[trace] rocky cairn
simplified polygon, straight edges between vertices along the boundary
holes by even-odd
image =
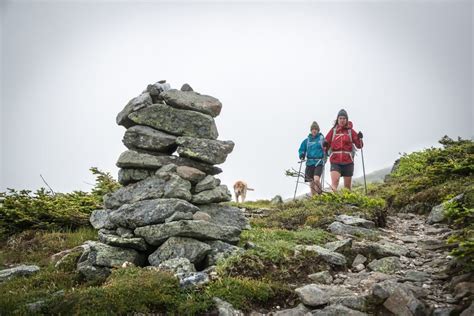
[[[90,219],[91,224],[98,230],[99,242],[88,242],[83,246],[84,250],[77,264],[78,270],[86,279],[99,279],[108,276],[112,268],[130,265],[147,266],[173,271],[180,279],[182,285],[186,285],[206,282],[217,260],[240,249],[235,245],[239,240],[241,231],[248,228],[248,222],[240,209],[220,204],[231,200],[231,195],[227,187],[216,177],[222,170],[215,166],[224,162],[233,149],[234,142],[217,140],[218,133],[214,118],[220,114],[222,105],[218,99],[194,92],[186,83],[180,90],[172,89],[164,80],[150,85],[138,96],[132,99],[116,117],[117,124],[127,128],[122,142],[128,148],[118,159],[120,189],[104,197],[105,209],[94,211]]]

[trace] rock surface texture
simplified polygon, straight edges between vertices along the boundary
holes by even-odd
[[[214,118],[221,114],[222,104],[217,98],[195,92],[187,83],[182,90],[174,89],[163,80],[149,86],[138,96],[132,99],[117,116],[116,123],[127,128],[122,141],[128,150],[121,154],[117,162],[119,169],[119,182],[124,186],[103,198],[105,209],[94,211],[90,220],[93,227],[99,230],[99,241],[86,243],[77,265],[79,273],[85,278],[90,280],[107,278],[111,269],[130,265],[143,266],[152,266],[157,269],[167,269],[171,266],[182,265],[186,260],[187,269],[172,269],[179,278],[182,285],[187,286],[205,283],[209,281],[206,269],[215,264],[217,259],[222,258],[242,249],[236,246],[242,230],[249,227],[248,221],[240,209],[220,204],[231,200],[229,189],[214,176],[222,171],[214,165],[223,163],[235,147],[232,141],[217,140],[218,133]]]

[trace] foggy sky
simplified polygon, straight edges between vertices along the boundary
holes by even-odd
[[[223,104],[222,114],[216,119],[220,139],[235,141],[234,151],[220,167],[225,171],[219,176],[230,188],[235,180],[244,180],[257,191],[248,194],[249,199],[270,198],[277,194],[287,197],[293,194],[294,180],[284,176],[284,169],[297,166],[299,145],[309,132],[310,123],[316,119],[325,135],[330,130],[339,108],[346,108],[356,131],[363,131],[365,138],[365,164],[368,172],[390,166],[399,154],[433,146],[444,135],[469,138],[474,134],[472,125],[473,117],[473,5],[471,1],[446,1],[274,3],[146,3],[101,1],[77,1],[55,2],[12,1],[0,3],[2,30],[1,52],[0,163],[0,188],[35,189],[44,185],[39,175],[43,175],[55,191],[90,190],[93,178],[88,169],[94,165],[117,176],[116,160],[126,148],[121,141],[125,129],[115,124],[115,115],[150,83],[165,79],[176,89],[187,82],[198,92],[218,97]],[[356,158],[355,177],[362,174],[361,155]],[[308,187],[301,186],[300,193],[308,191]]]

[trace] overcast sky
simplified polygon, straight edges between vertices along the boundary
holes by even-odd
[[[165,79],[176,89],[187,82],[198,92],[218,97],[224,105],[221,114],[216,120],[221,140],[234,140],[236,148],[222,167],[224,171],[219,177],[230,187],[238,178],[245,181],[256,190],[248,195],[249,199],[270,198],[277,194],[287,197],[293,194],[295,180],[285,177],[284,169],[297,166],[299,144],[307,135],[312,121],[316,120],[326,135],[341,107],[346,109],[356,131],[363,130],[366,145],[364,153],[367,172],[390,166],[401,152],[409,152],[434,145],[444,135],[469,138],[473,135],[473,1],[324,2],[276,3],[189,3],[86,1],[0,1],[1,17],[1,123],[0,188],[35,189],[42,186],[41,173],[55,191],[89,190],[93,181],[88,167],[96,166],[117,176],[116,160],[126,148],[121,141],[125,129],[115,124],[116,115],[130,99],[137,95],[150,83]],[[361,155],[356,158],[355,175],[362,175]],[[300,192],[309,191],[303,185]]]

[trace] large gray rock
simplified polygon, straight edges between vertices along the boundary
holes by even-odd
[[[158,270],[173,272],[174,274],[178,274],[182,275],[187,274],[194,272],[196,272],[195,266],[186,258],[174,258],[161,262],[158,266]],[[155,267],[149,266],[150,267],[147,267],[151,269]]]
[[[399,258],[397,257],[386,257],[376,260],[374,260],[368,264],[368,268],[373,271],[381,272],[387,274],[392,274],[400,270],[401,268],[401,263]]]
[[[238,247],[234,245],[229,244],[219,240],[209,241],[205,242],[211,247],[211,249],[206,258],[205,266],[209,266],[216,265],[219,260],[224,259],[236,253],[243,252],[243,249]]]
[[[241,230],[237,227],[220,225],[200,220],[183,220],[181,221],[175,221],[163,224],[140,227],[136,228],[134,232],[136,236],[144,237],[147,243],[157,246],[161,244],[170,237],[177,236],[194,238],[200,240],[222,240],[231,243],[236,243],[238,242]]]
[[[250,229],[250,226],[248,220],[240,208],[219,204],[210,204],[206,205],[200,205],[199,209],[210,216],[210,222],[219,225],[229,226],[233,226],[238,228],[242,230],[246,229]]]
[[[322,271],[308,275],[308,278],[312,280],[314,282],[322,284],[331,284],[333,280],[333,278],[329,271],[325,270],[327,271]]]
[[[97,209],[99,210],[94,210],[91,214],[89,220],[92,226],[97,230],[105,228],[106,229],[111,229],[115,228],[115,226],[110,220],[110,212],[109,210]]]
[[[338,305],[331,305],[327,306],[323,309],[317,310],[313,310],[310,315],[323,316],[364,316],[369,315],[366,313],[351,309],[342,305],[336,304]]]
[[[139,254],[136,250],[132,249],[126,249],[112,246],[99,242],[88,242],[89,250],[85,251],[79,260],[78,264],[86,261],[90,264],[95,266],[110,267],[120,267],[126,262],[130,262],[138,266],[143,265],[145,259],[143,255]]]
[[[411,291],[407,291],[400,287],[398,287],[385,301],[383,305],[389,311],[396,315],[413,315],[420,316],[429,315],[428,309],[426,307],[421,301],[417,299]]]
[[[327,249],[334,252],[338,252],[343,254],[351,252],[352,243],[352,239],[348,238],[348,239],[339,240],[327,243],[323,246]]]
[[[220,168],[204,163],[198,162],[188,158],[165,155],[153,155],[132,150],[128,150],[121,154],[116,164],[120,168],[130,168],[147,169],[156,170],[168,164],[174,164],[178,166],[189,166],[200,170],[209,175],[215,175],[223,172]]]
[[[400,288],[404,291],[408,291],[413,293],[417,298],[426,296],[426,291],[419,287],[412,285],[408,282],[404,283],[400,283],[395,280],[388,279],[377,283],[372,286],[372,295],[377,301],[382,302],[386,299],[396,291],[396,289]]]
[[[135,249],[141,251],[147,251],[147,246],[143,238],[137,237],[123,237],[112,234],[104,233],[106,232],[99,231],[98,236],[100,241],[108,245],[115,246],[122,248],[130,248]]]
[[[138,203],[124,205],[115,211],[111,212],[110,217],[111,222],[118,226],[132,228],[162,223],[169,217],[176,212],[185,212],[195,213],[200,209],[186,201],[178,199],[155,199],[153,200],[148,200],[137,202]]]
[[[207,175],[207,176],[195,185],[194,191],[195,193],[199,193],[203,191],[210,190],[214,189],[215,188],[220,185],[220,180],[216,178],[211,175]]]
[[[29,276],[34,274],[38,272],[40,269],[38,266],[34,265],[20,265],[15,267],[7,269],[1,270],[0,271],[0,282],[2,282],[21,276]]]
[[[210,115],[210,116],[215,117],[219,115],[221,110],[222,106],[221,102],[217,99],[211,96],[206,95],[202,95],[193,91],[182,91],[174,89],[171,89],[160,94],[160,95],[166,102],[168,104],[176,108],[195,111]]]
[[[121,188],[112,193],[105,196],[104,199],[104,204],[107,209],[116,209],[125,204],[130,204],[144,200],[147,200],[161,198],[177,198],[190,201],[192,197],[190,190],[191,188],[191,183],[174,174],[168,173],[164,173],[152,176],[143,180]]]
[[[217,297],[213,297],[213,300],[216,305],[216,307],[218,310],[219,316],[244,316],[245,314],[241,311],[236,309],[229,303]]]
[[[394,256],[400,257],[401,256],[406,256],[409,252],[408,248],[404,246],[389,242],[385,241],[374,242],[368,241],[364,241],[360,242],[355,242],[352,247],[354,251],[363,255],[369,258],[377,258],[377,259],[385,257]]]
[[[123,126],[127,128],[136,124],[128,118],[128,115],[134,111],[138,110],[145,107],[152,105],[153,101],[149,93],[145,92],[136,97],[130,100],[121,112],[117,115],[116,119],[116,123]]]
[[[340,297],[344,296],[353,295],[351,291],[346,289],[342,287],[332,286],[327,286],[319,284],[309,284],[302,287],[295,289],[295,292],[299,297],[303,304],[315,307],[319,306],[324,305],[330,302],[331,298],[336,297]]]
[[[334,222],[328,226],[328,228],[333,234],[342,235],[349,235],[362,236],[360,237],[367,236],[372,236],[377,234],[377,231],[361,227],[360,227],[344,224],[338,221]]]
[[[135,150],[142,150],[154,152],[161,152],[171,154],[176,148],[176,136],[165,133],[152,128],[147,126],[136,125],[136,126],[129,127],[125,133],[122,141],[127,148]]]
[[[174,214],[164,220],[166,221],[164,222],[169,222],[183,220],[192,220],[193,218],[193,213],[191,212],[184,212],[178,211],[174,213],[172,213]],[[195,214],[199,212],[201,211],[197,211]]]
[[[342,305],[351,309],[363,312],[368,312],[373,304],[370,294],[366,294],[368,295],[354,295],[338,297],[334,297],[330,299],[330,305]]]
[[[170,83],[166,83],[166,80],[161,80],[153,84],[150,84],[147,86],[146,93],[147,91],[150,95],[153,101],[153,103],[161,103],[163,99],[162,98],[161,96],[160,96],[162,92],[167,91],[171,89]]]
[[[203,191],[194,195],[193,196],[191,201],[195,204],[206,204],[224,202],[230,201],[232,197],[231,194],[226,185],[221,185],[211,190]]]
[[[211,250],[211,247],[207,244],[203,242],[199,241],[195,239],[184,237],[171,237],[163,243],[159,248],[148,257],[148,259],[151,265],[158,266],[162,262],[170,259],[177,258],[186,258],[195,265],[200,265],[206,256]]]
[[[128,118],[137,124],[149,126],[156,129],[178,136],[187,136],[199,138],[213,139],[217,139],[218,133],[214,120],[211,116],[193,111],[177,109],[167,105],[159,104],[155,104],[153,105],[128,114]]]
[[[150,176],[154,174],[154,170],[141,169],[137,169],[126,168],[122,169],[119,169],[118,176],[118,182],[123,185],[125,185],[143,180]]]
[[[343,215],[340,215],[336,216],[336,220],[348,225],[363,227],[369,229],[375,228],[375,223],[372,221],[367,220],[359,217],[342,214]]]
[[[220,164],[225,162],[228,154],[231,153],[234,147],[234,143],[231,141],[225,141],[205,139],[201,139],[189,137],[178,137],[176,141],[178,145],[177,151],[180,156],[204,162],[212,165],[216,164]]]
[[[345,256],[339,253],[335,252],[333,252],[325,248],[315,245],[297,245],[295,248],[295,256],[298,252],[303,251],[313,252],[315,253],[325,261],[330,264],[336,266],[346,266],[347,262]]]
[[[432,208],[430,213],[427,219],[427,223],[429,224],[433,224],[443,222],[446,220],[445,212],[446,210],[444,203],[437,205]],[[457,196],[448,201],[447,203],[458,202],[462,200],[464,195],[462,194],[461,194]]]
[[[202,180],[206,177],[206,174],[198,169],[192,167],[184,166],[178,166],[176,170],[176,173],[182,178],[191,182],[191,183],[195,184]]]

